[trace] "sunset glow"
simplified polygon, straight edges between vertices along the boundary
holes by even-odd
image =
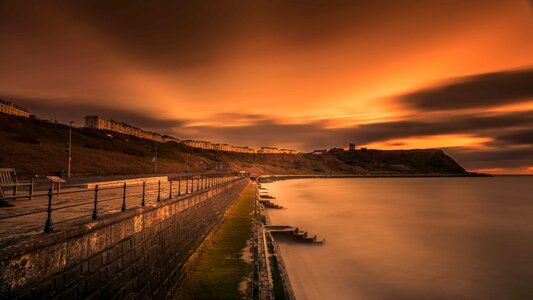
[[[86,114],[98,114],[125,121],[143,128],[184,139],[195,139],[255,147],[266,145],[310,151],[323,148],[344,147],[351,142],[363,147],[389,149],[422,148],[441,148],[452,154],[466,169],[500,173],[533,173],[533,15],[530,0],[492,1],[398,1],[387,5],[370,1],[314,1],[236,1],[225,7],[217,1],[202,4],[173,2],[153,7],[141,3],[126,5],[120,1],[48,1],[44,2],[4,1],[0,4],[0,97],[20,103],[42,118],[56,118],[64,123],[73,118],[79,125]]]

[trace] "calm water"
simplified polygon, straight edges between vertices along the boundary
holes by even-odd
[[[268,210],[273,224],[292,225],[327,239],[323,246],[281,243],[280,247],[297,299],[533,299],[533,177],[496,177],[490,178],[320,179],[290,180],[266,184],[269,194],[277,198],[274,202],[285,206],[286,210]]]

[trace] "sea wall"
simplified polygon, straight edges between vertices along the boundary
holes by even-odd
[[[248,179],[244,178],[176,199],[163,201],[155,207],[144,207],[105,217],[86,224],[73,227],[66,231],[41,234],[33,238],[22,240],[11,246],[0,250],[0,298],[21,299],[41,299],[48,298],[71,299],[79,298],[86,299],[112,299],[152,297],[158,299],[170,298],[175,290],[180,279],[185,275],[184,264],[214,226],[221,221],[226,210],[239,196],[248,183]]]

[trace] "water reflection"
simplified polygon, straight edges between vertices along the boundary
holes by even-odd
[[[317,247],[295,244],[281,243],[280,248],[298,299],[533,299],[533,177],[497,177],[491,178],[329,179],[289,180],[265,185],[277,203],[289,209],[268,211],[273,224],[292,225],[327,239],[326,245]]]

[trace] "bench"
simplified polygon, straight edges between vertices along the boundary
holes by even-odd
[[[29,198],[31,201],[32,197],[34,188],[34,181],[32,177],[31,182],[18,182],[17,176],[14,168],[0,168],[0,186],[3,191],[5,191],[5,188],[13,188],[13,196],[16,196],[19,187],[28,187],[29,191]]]

